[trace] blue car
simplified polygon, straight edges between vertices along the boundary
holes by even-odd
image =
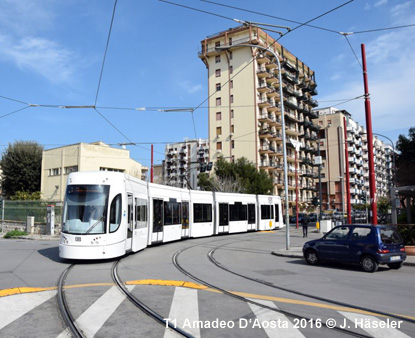
[[[394,226],[381,225],[377,226],[371,225],[345,225],[334,228],[320,239],[309,241],[304,244],[303,249],[303,254],[307,263],[311,265],[315,265],[322,261],[334,261],[361,265],[364,271],[369,272],[373,272],[377,271],[379,264],[386,264],[392,269],[397,269],[401,268],[406,258],[406,254],[402,238],[397,230]]]

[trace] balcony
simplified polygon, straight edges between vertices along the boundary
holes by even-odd
[[[268,138],[272,141],[281,141],[282,139],[282,134],[280,133],[272,133],[270,138]]]
[[[261,139],[266,138],[271,138],[272,136],[272,135],[269,129],[262,129],[264,130],[260,130],[259,134],[259,138]]]
[[[260,99],[258,102],[258,106],[261,108],[267,108],[271,106],[271,104],[270,104],[268,99]]]
[[[259,122],[264,123],[271,123],[272,121],[272,120],[269,114],[261,114],[260,116],[259,114],[258,120]]]
[[[290,108],[293,109],[297,109],[295,110],[299,109],[299,107],[296,99],[289,99],[285,97],[284,98],[284,105],[285,105]]]
[[[263,53],[256,55],[256,59],[259,64],[267,63],[271,62],[270,61],[269,57],[265,54],[261,54]]]
[[[282,64],[283,67],[290,71],[298,72],[297,66],[293,64],[287,59],[286,58]]]
[[[315,108],[316,107],[318,106],[318,101],[314,99],[310,99],[309,101],[311,106]]]
[[[265,78],[270,76],[269,70],[267,68],[263,67],[261,68],[259,68],[256,73],[259,78]]]
[[[263,83],[262,83],[258,85],[257,90],[261,93],[266,93],[270,91],[271,90],[270,86],[267,85],[269,84]]]

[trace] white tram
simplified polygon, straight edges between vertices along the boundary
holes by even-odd
[[[126,253],[139,251],[150,245],[188,238],[204,237],[213,235],[261,230],[270,230],[283,227],[283,222],[280,197],[268,195],[255,195],[198,191],[177,188],[145,182],[121,173],[97,171],[99,172],[81,172],[71,173],[68,178],[62,222],[62,231],[59,252],[60,257],[68,259],[106,259],[121,256]]]

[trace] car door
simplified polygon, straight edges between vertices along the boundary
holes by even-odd
[[[369,227],[361,227],[357,226],[352,229],[350,240],[348,262],[359,263],[361,255],[370,245],[374,246],[374,242],[372,239],[372,229]]]
[[[335,228],[331,231],[325,235],[321,241],[319,241],[318,248],[319,255],[321,259],[327,260],[346,261],[349,253],[349,241],[350,227],[341,226]]]

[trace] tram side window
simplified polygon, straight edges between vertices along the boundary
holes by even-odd
[[[229,208],[227,203],[219,203],[219,226],[225,226],[229,225]]]
[[[248,204],[248,224],[255,224],[256,220],[255,209],[255,204]]]
[[[194,222],[196,223],[211,222],[212,220],[212,205],[210,204],[195,203],[193,206],[194,210]]]
[[[270,209],[274,209],[269,205],[261,205],[261,219],[272,219],[273,217],[273,211]]]
[[[175,202],[164,202],[164,225],[167,225],[180,224],[181,214],[180,216],[181,207],[181,203]]]
[[[230,212],[230,221],[247,221],[247,205],[243,205],[242,203],[235,202],[235,204],[229,206]]]
[[[143,199],[136,198],[136,217],[135,228],[137,229],[142,228],[146,228],[147,226],[147,200]]]
[[[121,219],[122,201],[121,194],[118,194],[113,200],[111,203],[110,212],[110,233],[117,231],[121,223]]]
[[[153,199],[153,232],[161,232],[163,231],[162,226],[163,228],[163,200]]]
[[[275,204],[275,221],[278,222],[279,222],[279,205],[277,204]]]

